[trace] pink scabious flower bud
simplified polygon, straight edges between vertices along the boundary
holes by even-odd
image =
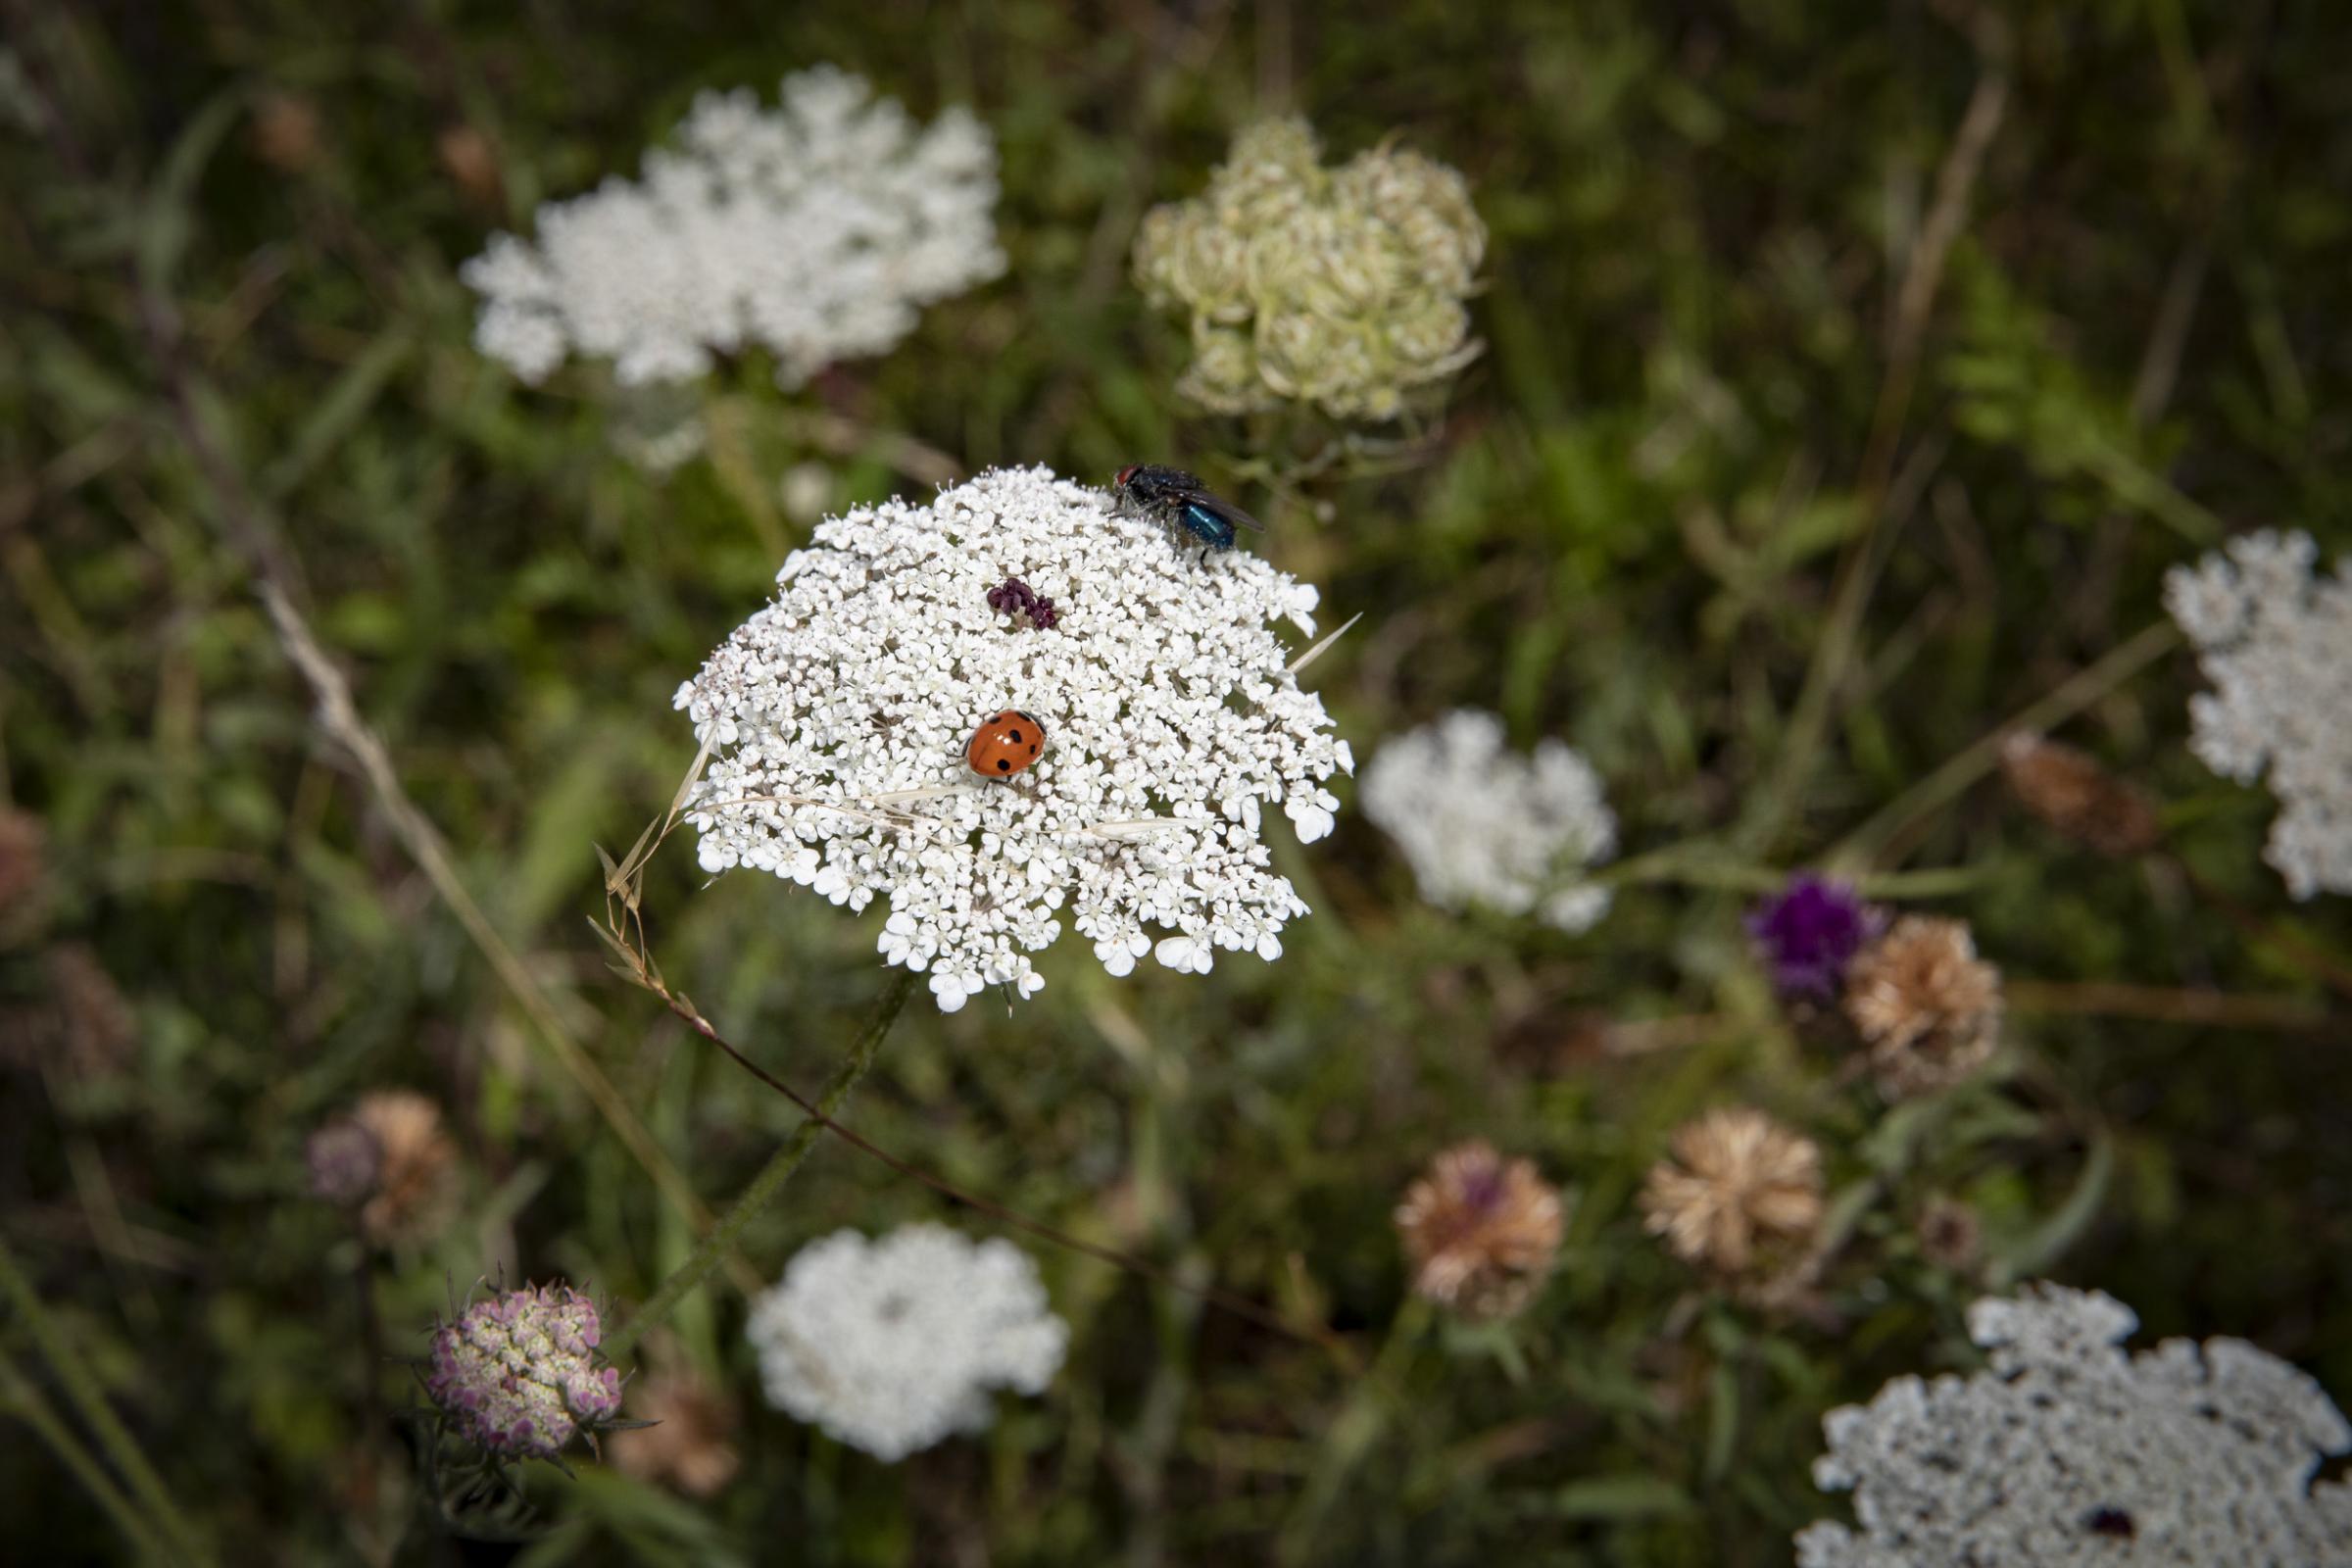
[[[423,1376],[427,1394],[461,1435],[494,1456],[555,1458],[578,1433],[608,1425],[619,1415],[621,1389],[617,1369],[597,1364],[602,1323],[594,1301],[566,1286],[555,1285],[500,1293],[438,1326]]]

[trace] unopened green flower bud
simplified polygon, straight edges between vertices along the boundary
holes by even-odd
[[[1408,391],[1448,378],[1478,354],[1463,302],[1474,285],[1487,238],[1461,174],[1419,154],[1381,147],[1363,153],[1338,171],[1323,169],[1313,133],[1304,121],[1290,117],[1246,127],[1200,197],[1152,211],[1141,226],[1135,252],[1136,276],[1150,304],[1190,316],[1196,359],[1177,383],[1181,393],[1215,413],[1245,413],[1291,401],[1312,403],[1338,417],[1383,419],[1400,413]]]

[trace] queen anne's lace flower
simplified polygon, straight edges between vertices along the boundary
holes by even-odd
[[[1814,1467],[1824,1490],[1854,1490],[1859,1532],[1832,1522],[1814,1524],[1795,1538],[1800,1568],[1968,1568],[1992,1563],[2035,1565],[2316,1568],[2352,1561],[2352,1489],[2339,1481],[2311,1486],[2322,1455],[2352,1450],[2352,1427],[2312,1378],[2242,1340],[2170,1341],[2132,1357],[2117,1348],[2137,1324],[2132,1313],[2110,1297],[2040,1285],[2013,1300],[1982,1299],[1969,1312],[1971,1337],[1990,1351],[1990,1370],[1971,1377],[1896,1378],[1868,1405],[1835,1409],[1824,1422],[1830,1450]]]
[[[808,1247],[793,1257],[780,1284],[757,1299],[746,1328],[759,1353],[767,1396],[776,1407],[888,1462],[927,1447],[956,1433],[983,1430],[994,1416],[990,1391],[1001,1387],[1029,1396],[1042,1393],[1064,1358],[1067,1326],[1052,1312],[1033,1261],[1002,1238],[976,1244],[936,1224],[913,1224],[875,1242],[848,1229]]]
[[[622,1396],[617,1369],[599,1364],[600,1315],[592,1300],[563,1285],[510,1291],[476,1303],[437,1329],[423,1377],[428,1395],[465,1437],[492,1454],[555,1458],[579,1432],[610,1424],[618,1414]]]
[[[1366,815],[1400,845],[1426,900],[1456,910],[1476,903],[1512,914],[1535,912],[1547,923],[1570,933],[1588,929],[1607,911],[1609,890],[1574,879],[1578,871],[1614,854],[1617,828],[1597,775],[1578,753],[1556,740],[1544,740],[1528,760],[1507,752],[1502,720],[1490,713],[1464,709],[1387,743],[1367,765],[1359,794]]]
[[[649,152],[641,184],[609,178],[595,193],[541,208],[536,245],[501,234],[461,274],[487,301],[476,331],[477,347],[535,383],[572,352],[612,359],[621,383],[691,379],[708,371],[715,355],[758,344],[776,354],[780,380],[790,386],[834,360],[886,352],[913,327],[919,308],[1000,274],[1004,266],[991,216],[998,192],[994,139],[968,112],[953,108],[921,129],[895,100],[873,98],[867,82],[829,67],[786,76],[779,109],[764,112],[749,89],[701,95],[677,134],[681,150]]]
[[[1181,307],[1190,314],[1196,354],[1179,389],[1211,410],[1239,414],[1292,400],[1314,403],[1340,417],[1388,418],[1398,413],[1408,390],[1450,376],[1479,353],[1464,303],[1483,256],[1487,235],[1459,172],[1418,154],[1382,145],[1334,170],[1323,169],[1312,130],[1301,118],[1268,121],[1243,130],[1201,197],[1153,209],[1141,227],[1134,256],[1137,277],[1153,305]]]
[[[2177,567],[2167,576],[2166,601],[2173,617],[2200,651],[2200,664],[2215,690],[2191,698],[2192,750],[2213,771],[2240,783],[2263,777],[2282,808],[2273,825],[2265,855],[2298,900],[2320,892],[2352,893],[2352,570],[2340,560],[2332,577],[2314,577],[2319,549],[2308,534],[2265,531],[2237,538],[2193,567]]]
[[[1218,948],[1279,957],[1281,927],[1305,907],[1260,842],[1261,803],[1279,804],[1304,842],[1329,833],[1338,802],[1321,782],[1353,762],[1316,697],[1299,689],[1268,621],[1285,619],[1311,635],[1317,593],[1249,553],[1223,552],[1203,565],[1155,522],[1115,514],[1103,494],[1033,469],[991,472],[917,507],[897,500],[824,522],[779,571],[780,597],[741,627],[675,698],[714,756],[688,808],[706,869],[764,868],[858,910],[882,894],[892,908],[879,941],[887,961],[925,971],[943,1010],[997,983],[1030,994],[1044,984],[1027,956],[1057,938],[1063,905],[1109,972],[1124,976],[1146,953],[1172,969],[1207,972]],[[1017,778],[982,779],[968,770],[963,750],[977,725],[1008,708],[1043,720],[1045,755]],[[988,595],[1013,576],[1057,607],[1052,630],[999,612]]]

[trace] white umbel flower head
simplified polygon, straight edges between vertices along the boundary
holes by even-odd
[[[2300,1568],[2352,1562],[2352,1488],[2338,1482],[2310,1485],[2323,1455],[2352,1450],[2352,1427],[2312,1378],[2240,1339],[2173,1340],[2133,1356],[2118,1348],[2137,1319],[2111,1297],[2041,1285],[2012,1299],[1981,1299],[1969,1312],[1971,1338],[1990,1351],[1990,1370],[1969,1377],[1896,1378],[1867,1405],[1836,1409],[1824,1420],[1830,1450],[1814,1467],[1824,1490],[1854,1490],[1859,1531],[1823,1521],[1796,1536],[1799,1568],[1964,1568],[1998,1562],[2048,1568],[2238,1564]]]
[[[1557,740],[1544,740],[1529,759],[1508,752],[1502,721],[1493,713],[1461,709],[1386,744],[1367,764],[1360,792],[1362,809],[1404,850],[1425,899],[1449,910],[1480,904],[1512,915],[1531,913],[1565,932],[1581,932],[1598,921],[1610,906],[1609,890],[1576,880],[1576,872],[1614,855],[1617,827],[1596,773],[1577,752]]]
[[[1148,953],[1171,969],[1205,973],[1219,949],[1277,958],[1284,922],[1307,910],[1261,842],[1261,806],[1278,805],[1303,842],[1328,833],[1338,802],[1322,781],[1353,765],[1317,697],[1299,689],[1270,622],[1284,619],[1311,636],[1317,592],[1244,551],[1207,558],[1153,521],[1116,514],[1105,495],[1036,469],[991,471],[918,506],[896,500],[823,522],[779,572],[779,597],[735,632],[675,698],[713,756],[688,807],[705,869],[763,868],[857,910],[882,895],[891,907],[878,944],[888,961],[924,971],[944,1011],[1000,983],[1029,995],[1043,985],[1028,956],[1059,936],[1063,906],[1110,973],[1124,976]],[[1034,766],[1005,779],[976,776],[964,756],[977,727],[1008,709],[1041,721],[1046,746]],[[1008,578],[1056,607],[1050,624],[999,607]]]
[[[2176,621],[2200,651],[2200,665],[2215,689],[2191,699],[2192,750],[2214,772],[2245,784],[2263,776],[2280,806],[2265,853],[2297,900],[2322,892],[2352,893],[2352,573],[2340,559],[2333,577],[2314,577],[2318,547],[2307,534],[2263,531],[2236,539],[2193,567],[2176,567],[2167,575],[2166,604]]]
[[[887,1462],[932,1446],[955,1433],[984,1430],[994,1417],[991,1391],[1002,1388],[1032,1396],[1045,1389],[1064,1359],[1067,1326],[1052,1312],[1033,1260],[1002,1238],[974,1243],[939,1224],[913,1224],[873,1242],[849,1229],[805,1248],[788,1264],[782,1282],[756,1299],[746,1330],[758,1351],[767,1397],[777,1408]]]
[[[692,379],[710,370],[715,355],[760,345],[777,356],[779,380],[790,387],[832,361],[885,352],[913,328],[919,309],[1000,274],[1004,264],[992,221],[998,187],[994,138],[970,113],[954,107],[923,128],[895,100],[874,98],[866,81],[828,66],[785,76],[779,108],[765,112],[749,89],[700,95],[677,133],[678,149],[649,152],[641,183],[610,178],[594,192],[539,210],[536,244],[501,234],[460,275],[485,299],[475,344],[534,383],[571,353],[611,359],[622,384]]]

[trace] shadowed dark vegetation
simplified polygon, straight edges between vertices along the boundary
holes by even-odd
[[[2351,931],[2339,898],[2294,904],[2258,855],[2275,803],[2211,775],[2182,746],[2197,672],[2162,614],[2162,573],[2246,527],[2297,527],[2352,550],[2352,25],[2323,4],[1401,6],[1341,18],[1302,7],[827,4],[776,12],[222,4],[11,8],[9,42],[31,89],[0,92],[0,1219],[13,1286],[0,1308],[0,1507],[48,1563],[156,1556],[244,1562],[1786,1563],[1791,1530],[1846,1505],[1810,1485],[1821,1415],[1902,1372],[1974,1364],[1959,1313],[1974,1297],[2043,1275],[2113,1292],[2158,1335],[2240,1334],[2352,1393]],[[760,601],[816,515],[1003,464],[1042,464],[1101,485],[1128,462],[1179,463],[1270,525],[1244,539],[1363,620],[1305,673],[1356,750],[1459,705],[1582,751],[1621,819],[1614,909],[1586,935],[1429,907],[1348,790],[1334,838],[1274,853],[1311,906],[1277,960],[1111,980],[1065,935],[1038,999],[901,1017],[843,1122],[957,1187],[1155,1269],[1156,1279],[1026,1237],[1073,1338],[1047,1396],[1004,1402],[995,1428],[885,1467],[762,1405],[742,1299],[809,1238],[921,1218],[997,1228],[833,1138],[816,1139],[783,1198],[625,1364],[697,1373],[742,1464],[712,1496],[595,1461],[528,1471],[521,1545],[491,1548],[438,1518],[400,1422],[428,1322],[475,1281],[569,1280],[626,1317],[803,1120],[688,1026],[695,1010],[760,1066],[813,1096],[890,986],[861,917],[750,872],[705,882],[686,835],[644,863],[636,916],[683,1013],[611,971],[601,866],[663,813],[695,750],[672,691]],[[476,354],[459,265],[547,200],[629,172],[700,90],[830,60],[925,115],[965,102],[999,138],[1005,276],[929,310],[905,345],[785,395],[754,354],[700,388],[708,449],[664,477],[620,455],[609,378],[576,360],[534,391]],[[1194,194],[1242,122],[1295,108],[1341,157],[1392,135],[1463,171],[1491,233],[1474,362],[1442,405],[1367,433],[1293,414],[1208,418],[1172,396],[1187,343],[1131,286],[1127,247],[1150,205]],[[1832,861],[1907,909],[1965,918],[2008,987],[2003,1050],[1984,1077],[1892,1109],[1776,1003],[1740,917],[1788,869]],[[1754,1103],[1820,1144],[1835,1243],[1796,1307],[1718,1292],[1643,1231],[1637,1195],[1676,1125],[1727,1102]],[[1531,1161],[1567,1197],[1559,1265],[1520,1317],[1473,1324],[1412,1298],[1391,1211],[1433,1153],[1475,1137]],[[449,1215],[393,1243],[311,1193],[306,1138],[386,1088],[441,1107]],[[2110,767],[2152,805],[2161,839],[2102,856],[2003,793],[2001,737],[2022,716]],[[85,1391],[118,1414],[122,1444],[85,1428]],[[343,720],[298,661],[350,682]]]

